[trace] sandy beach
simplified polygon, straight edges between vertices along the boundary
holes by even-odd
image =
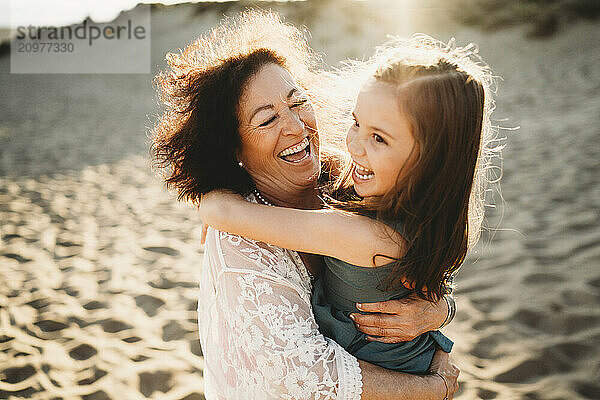
[[[152,83],[152,75],[164,67],[164,53],[181,47],[216,24],[224,14],[232,15],[243,8],[237,3],[207,3],[152,7],[152,74],[124,75],[11,75],[9,53],[0,54],[0,337],[0,399],[110,399],[203,400],[203,358],[198,339],[196,310],[203,249],[200,243],[201,222],[193,206],[177,203],[151,169],[146,134],[159,111]],[[497,208],[488,208],[488,229],[457,277],[457,317],[444,332],[456,342],[452,356],[461,369],[459,400],[484,399],[576,400],[600,398],[600,80],[600,22],[580,21],[563,25],[553,37],[529,38],[528,27],[519,25],[502,29],[483,29],[459,24],[448,7],[437,1],[379,1],[357,2],[333,0],[292,3],[260,2],[260,8],[278,10],[290,23],[305,25],[312,35],[311,43],[329,65],[348,57],[365,57],[390,34],[408,35],[420,31],[446,41],[455,36],[458,45],[474,42],[500,79],[494,119],[505,139],[501,193],[492,196]]]

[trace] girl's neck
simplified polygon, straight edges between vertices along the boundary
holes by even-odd
[[[363,207],[367,210],[378,210],[382,205],[382,197],[378,196],[370,196],[368,197],[364,197],[361,202]]]

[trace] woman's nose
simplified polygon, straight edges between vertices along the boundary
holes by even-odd
[[[298,113],[296,113],[290,110],[286,114],[286,120],[285,124],[283,128],[283,134],[292,135],[300,135],[304,133],[305,129],[305,124],[301,119]]]

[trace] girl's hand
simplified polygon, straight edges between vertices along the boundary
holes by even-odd
[[[245,201],[241,195],[227,190],[219,189],[218,190],[214,190],[202,195],[199,207],[200,217],[203,223],[203,229],[208,226],[218,223],[221,213],[226,212],[227,207],[238,202],[243,202]]]
[[[444,323],[448,312],[447,302],[442,297],[438,303],[434,303],[415,297],[408,297],[403,299],[374,303],[357,303],[357,308],[362,311],[377,313],[375,314],[366,314],[354,313],[350,315],[358,330],[369,335],[368,340],[389,343],[396,343],[404,341],[409,341],[426,332],[436,330]]]
[[[202,229],[200,242],[203,246],[205,244],[206,240],[208,225],[203,223],[202,224]]]

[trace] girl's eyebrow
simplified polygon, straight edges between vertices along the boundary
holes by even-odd
[[[272,104],[266,104],[255,109],[251,115],[249,119],[250,122],[258,112],[268,109],[274,109],[274,105]],[[297,88],[293,87],[288,93],[286,97],[288,99],[290,99],[293,94],[297,91]]]
[[[378,127],[374,126],[368,126],[370,129],[378,131],[391,138],[393,137],[386,131]]]
[[[381,128],[375,126],[369,125],[367,125],[368,130],[369,129],[378,131],[382,133],[386,136],[392,139],[394,138],[385,130]],[[355,113],[353,112],[352,111],[352,115],[355,120],[358,121],[358,118],[357,118]]]

